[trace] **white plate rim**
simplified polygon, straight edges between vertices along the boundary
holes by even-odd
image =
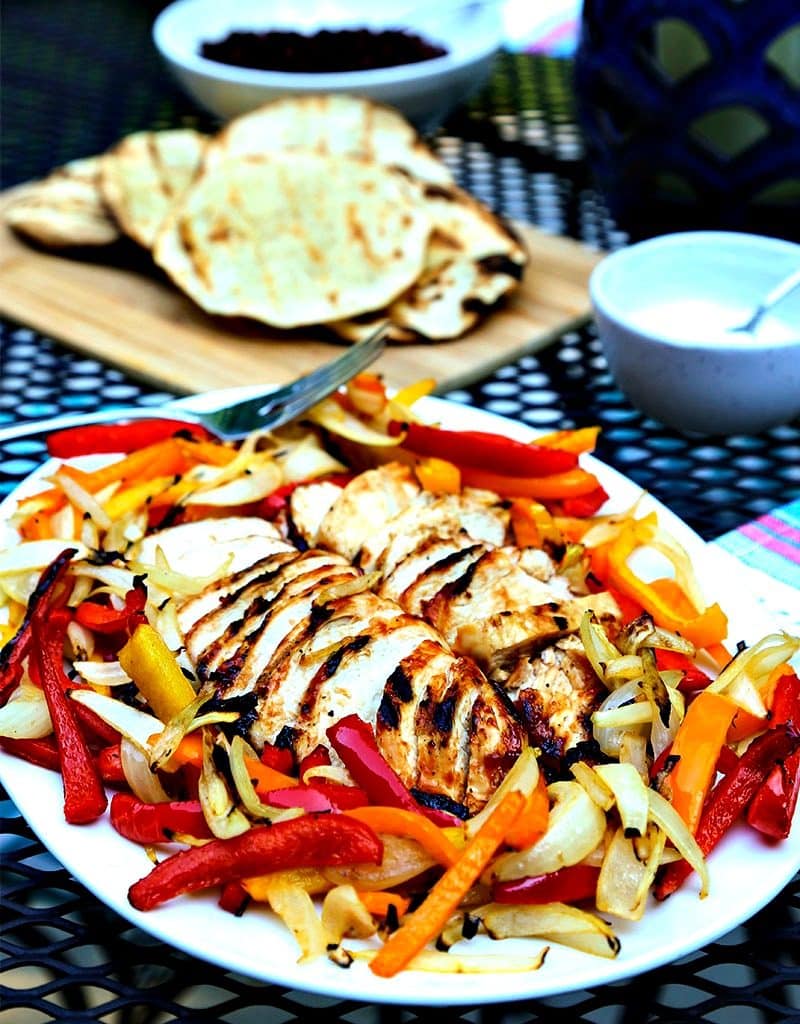
[[[436,1006],[473,1005],[545,997],[620,981],[663,965],[703,947],[751,917],[777,895],[800,868],[800,831],[796,823],[788,840],[770,846],[754,832],[738,826],[710,858],[711,894],[701,903],[693,880],[665,903],[651,907],[639,923],[614,922],[623,947],[617,960],[603,960],[552,944],[544,965],[539,971],[521,974],[458,975],[457,985],[446,984],[453,976],[407,971],[390,980],[376,978],[362,961],[345,971],[327,962],[297,964],[298,949],[288,932],[263,908],[250,908],[241,920],[219,909],[210,893],[185,897],[145,914],[134,910],[126,901],[127,886],[150,870],[145,850],[120,838],[104,819],[84,827],[68,826],[60,815],[61,787],[59,776],[0,752],[0,781],[45,847],[98,899],[147,933],[199,959],[261,981],[338,998],[375,1003]],[[730,560],[716,560],[712,549],[666,507],[647,494],[641,511],[658,510],[660,520],[689,550],[709,599],[719,599],[728,613],[733,627],[730,640],[752,642],[771,628],[760,609],[737,590]],[[482,410],[435,398],[425,398],[416,406],[423,418],[453,427],[502,431],[522,440],[531,440],[538,431]],[[625,509],[642,493],[640,488],[621,474],[588,455],[584,461],[609,491],[614,508]],[[463,953],[486,952],[500,956],[537,953],[546,943],[540,940],[507,940],[502,946],[483,939],[464,946]],[[177,402],[188,410],[218,405],[230,395],[241,397],[254,389],[242,388],[191,396]],[[7,516],[18,494],[34,488],[47,467],[40,467],[0,503],[0,521]],[[747,873],[747,886],[742,885],[742,874],[756,857],[770,870]]]

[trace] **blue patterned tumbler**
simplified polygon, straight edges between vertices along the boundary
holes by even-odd
[[[708,228],[750,231],[800,240],[800,0],[584,0],[581,37],[575,60],[575,83],[579,112],[593,174],[620,226],[634,239],[677,230]]]

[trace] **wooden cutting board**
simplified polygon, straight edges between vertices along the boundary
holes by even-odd
[[[26,244],[3,224],[0,228],[0,312],[78,350],[174,393],[192,393],[221,387],[286,382],[341,353],[341,345],[308,334],[276,332],[259,324],[209,316],[169,283],[157,268],[149,268],[146,253],[134,253],[134,258],[113,264],[101,262],[108,257],[99,249],[86,260],[41,251]],[[600,256],[574,241],[548,235],[532,227],[517,224],[532,257],[523,282],[513,297],[467,336],[451,342],[391,346],[373,366],[392,385],[400,386],[422,376],[435,377],[440,390],[462,386],[520,355],[541,348],[569,326],[583,320],[590,311],[587,281]],[[13,192],[0,196],[0,212]]]

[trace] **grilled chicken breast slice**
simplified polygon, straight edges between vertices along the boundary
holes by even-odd
[[[148,535],[138,542],[130,552],[130,556],[140,562],[151,565],[157,565],[160,550],[171,570],[198,578],[209,576],[225,567],[226,574],[232,574],[285,545],[285,541],[272,523],[256,517],[233,517],[205,520],[167,528]]]
[[[539,747],[546,762],[553,766],[560,764],[568,751],[575,751],[592,740],[591,715],[599,706],[606,692],[591,667],[578,637],[570,636],[559,640],[542,651],[520,660],[506,683],[506,690],[526,726],[531,743]]]
[[[381,594],[395,600],[412,613],[422,615],[425,603],[432,598],[451,580],[459,576],[487,550],[483,544],[474,542],[464,532],[454,537],[442,539],[430,538],[422,542],[417,549],[409,554],[383,582],[380,587]]]
[[[377,469],[364,471],[348,483],[336,498],[323,518],[316,537],[310,541],[317,546],[337,551],[352,562],[366,540],[376,528],[380,529],[402,509],[408,505],[421,489],[409,467],[399,463],[390,463]]]

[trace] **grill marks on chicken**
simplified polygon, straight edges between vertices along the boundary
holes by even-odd
[[[409,787],[463,803],[471,812],[479,809],[493,792],[508,766],[508,754],[520,751],[524,732],[511,706],[471,660],[456,656],[433,626],[389,598],[357,587],[363,572],[338,553],[314,548],[301,552],[270,536],[271,551],[246,568],[209,584],[201,593],[179,603],[177,614],[187,653],[202,683],[224,699],[254,694],[257,714],[249,736],[257,747],[282,735],[293,734],[296,755],[302,758],[321,743],[327,746],[326,731],[333,722],[353,712],[375,725],[377,739],[386,758]],[[184,525],[155,534],[165,558],[187,549]],[[222,532],[221,545],[237,545],[253,526],[246,518]]]
[[[552,751],[552,762],[591,737],[589,717],[601,699],[600,687],[574,636],[588,608],[606,625],[620,618],[616,603],[610,594],[575,595],[545,552],[508,546],[509,515],[504,503],[488,492],[466,489],[461,494],[433,496],[419,488],[409,467],[395,463],[365,471],[332,496],[329,484],[301,487],[293,494],[292,509],[305,510],[312,504],[315,487],[326,487],[317,522],[303,514],[302,525],[307,542],[344,551],[338,538],[341,524],[347,520],[346,552],[366,569],[383,575],[377,591],[431,624],[466,665],[474,662],[510,693],[532,741]],[[509,764],[496,741],[503,728],[491,720],[496,703],[470,705],[473,737],[483,734],[484,758],[498,757],[498,780]],[[439,680],[435,713],[423,708],[424,729],[433,737],[447,707],[459,714],[461,691]],[[418,754],[419,771],[441,777],[450,758],[464,758],[464,751],[439,745]],[[387,715],[397,715],[401,728],[410,728],[408,716],[394,699],[387,701]]]

